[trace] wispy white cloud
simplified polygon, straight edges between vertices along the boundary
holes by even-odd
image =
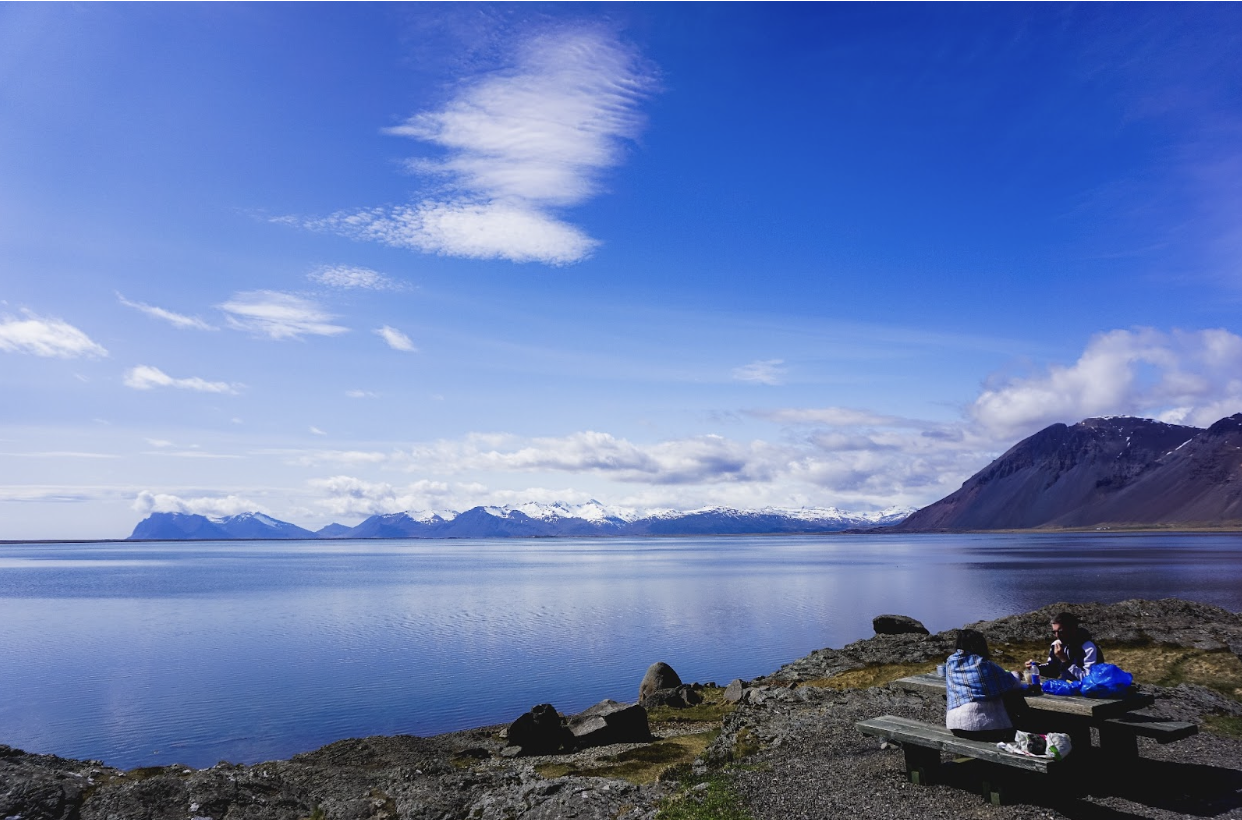
[[[237,460],[244,457],[236,454],[218,453],[197,449],[179,450],[158,449],[150,451],[146,451],[141,454],[145,455],[156,456],[164,458],[179,458],[213,460]]]
[[[924,427],[927,423],[891,416],[876,414],[869,411],[842,407],[824,407],[822,408],[785,408],[770,410],[751,410],[745,412],[750,416],[788,425],[823,425],[837,427]]]
[[[373,331],[382,338],[392,349],[405,352],[417,352],[417,349],[410,338],[401,331],[390,326],[386,325]]]
[[[305,335],[320,335],[331,336],[348,332],[348,328],[331,323],[334,317],[313,301],[293,294],[273,291],[260,290],[237,293],[227,302],[218,307],[227,313],[230,326],[278,340],[299,338]]]
[[[514,262],[542,262],[559,265],[580,261],[590,255],[598,243],[578,228],[521,203],[455,201],[425,201],[416,205],[337,213],[325,218],[305,221],[304,227],[335,232],[357,239],[378,241],[391,246],[450,256],[480,259],[507,259]]]
[[[308,275],[308,279],[327,286],[340,289],[360,289],[380,291],[398,291],[408,289],[408,285],[371,269],[360,267],[339,265],[320,267]]]
[[[84,489],[72,487],[56,487],[26,485],[22,486],[0,486],[0,502],[33,503],[79,503],[93,501],[108,494],[99,492],[99,488]]]
[[[328,434],[321,429],[313,425],[309,427],[309,432],[315,435],[320,436],[325,436]]]
[[[8,452],[2,454],[9,457],[38,458],[72,458],[95,459],[113,459],[120,458],[118,454],[83,451],[37,451],[35,452]]]
[[[993,435],[1017,439],[1054,422],[1073,423],[1087,417],[1102,415],[1134,415],[1202,426],[1242,410],[1242,337],[1222,329],[1164,332],[1150,328],[1108,331],[1092,336],[1080,357],[1071,365],[1052,364],[1042,373],[1008,380],[984,390],[970,408],[970,416]]]
[[[121,304],[138,310],[153,317],[167,322],[181,329],[217,330],[218,329],[199,318],[177,313],[141,302],[132,302],[117,292],[117,298]]]
[[[148,390],[158,387],[170,387],[211,393],[238,394],[238,386],[224,382],[210,382],[198,377],[182,378],[175,378],[152,366],[139,365],[126,372],[123,381],[126,386],[140,390]]]
[[[156,512],[169,512],[195,514],[217,517],[231,516],[247,512],[267,512],[263,506],[249,499],[235,495],[182,498],[173,494],[155,493],[145,490],[139,492],[132,505],[132,509],[144,516]]]
[[[386,464],[394,461],[394,454],[375,451],[265,449],[264,449],[252,451],[252,455],[281,457],[289,464],[300,466],[318,466],[323,464],[344,465],[355,465],[366,464],[371,465]]]
[[[26,353],[42,357],[69,358],[95,358],[108,356],[108,350],[90,339],[84,332],[60,319],[41,317],[28,310],[23,310],[24,320],[8,316],[0,320],[0,351]]]
[[[345,392],[345,395],[350,398],[360,399],[365,398],[377,398],[379,394],[371,391],[367,391],[356,389],[352,389]]]
[[[654,87],[653,76],[634,51],[603,31],[562,29],[536,37],[523,44],[512,67],[463,82],[455,96],[440,110],[419,113],[386,133],[413,138],[443,150],[441,158],[410,160],[411,171],[436,178],[440,192],[409,206],[337,213],[325,219],[302,221],[303,226],[427,252],[472,258],[567,264],[587,257],[598,243],[579,228],[561,220],[554,211],[582,203],[600,192],[599,174],[622,161],[624,141],[636,137],[644,122],[637,106]]]
[[[735,368],[732,372],[732,379],[739,381],[757,383],[775,386],[782,384],[786,370],[783,359],[771,359],[757,361]]]

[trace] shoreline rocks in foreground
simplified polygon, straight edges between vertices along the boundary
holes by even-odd
[[[876,625],[886,633],[836,649],[821,649],[755,681],[733,681],[726,690],[685,683],[654,665],[635,705],[606,702],[564,721],[549,704],[539,708],[542,723],[559,739],[553,755],[534,754],[513,735],[524,714],[509,727],[493,726],[425,738],[402,736],[343,740],[293,758],[245,766],[223,763],[200,771],[176,765],[123,772],[102,763],[31,754],[0,745],[0,817],[27,820],[185,820],[422,819],[654,818],[663,800],[702,800],[704,784],[688,789],[678,782],[723,771],[735,798],[758,820],[798,817],[874,816],[925,819],[939,817],[1176,817],[1188,814],[1242,819],[1242,740],[1205,733],[1169,747],[1142,745],[1143,767],[1157,767],[1126,787],[1097,788],[1084,796],[1034,796],[1030,804],[986,810],[977,795],[945,786],[914,788],[901,778],[901,755],[852,730],[853,721],[888,712],[932,720],[943,714],[943,702],[877,685],[835,689],[833,677],[896,665],[915,665],[941,659],[951,650],[953,631],[929,635],[899,617]],[[1064,608],[1077,612],[1105,649],[1162,657],[1192,656],[1241,663],[1242,615],[1199,603],[1171,600],[1053,606],[970,626],[982,630],[993,647],[1044,644],[1051,615]],[[648,783],[591,773],[618,770],[617,761],[641,759],[649,738],[668,746],[707,727],[647,719],[648,711],[665,713],[707,693],[730,712],[713,724],[720,732],[697,760]],[[1159,695],[1153,714],[1197,721],[1212,713],[1242,724],[1242,693],[1182,683],[1170,688],[1148,687]],[[719,768],[745,755],[749,765],[735,769]]]

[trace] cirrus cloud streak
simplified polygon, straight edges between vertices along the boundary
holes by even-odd
[[[123,381],[126,386],[139,390],[148,390],[159,387],[170,387],[201,392],[237,395],[239,386],[223,382],[211,382],[198,377],[175,378],[152,366],[139,365],[126,372]]]
[[[265,290],[238,292],[228,301],[219,306],[228,316],[228,321],[231,327],[276,340],[297,339],[307,335],[333,336],[348,332],[348,328],[330,323],[334,317],[313,301],[293,294]]]

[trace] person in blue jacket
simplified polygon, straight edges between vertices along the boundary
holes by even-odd
[[[991,661],[985,637],[974,629],[962,629],[957,631],[956,650],[946,661],[946,725],[956,736],[996,742],[1013,740],[1016,719],[1020,721],[1024,715],[1023,687],[1017,676]]]

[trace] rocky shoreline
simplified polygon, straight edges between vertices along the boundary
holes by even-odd
[[[639,820],[705,805],[723,788],[737,815],[766,819],[883,815],[887,818],[987,817],[1242,817],[1242,687],[1242,650],[1242,616],[1217,607],[1169,599],[1102,605],[1054,604],[1036,611],[969,625],[984,632],[999,658],[1017,658],[1044,643],[1050,615],[1067,607],[1080,614],[1102,646],[1159,698],[1150,713],[1223,727],[1166,747],[1141,741],[1143,775],[1127,784],[1096,784],[1083,795],[1032,795],[1020,804],[996,808],[954,784],[915,788],[903,780],[901,754],[853,731],[853,721],[889,712],[934,721],[943,716],[943,702],[887,687],[885,682],[943,659],[951,649],[952,632],[883,634],[836,649],[820,649],[764,677],[723,688],[698,686],[711,708],[652,706],[651,742],[601,744],[553,754],[518,755],[500,725],[424,738],[401,736],[344,740],[284,761],[194,769],[170,766],[122,771],[101,763],[30,754],[0,745],[0,817],[4,820],[294,820],[572,818]],[[709,808],[683,816],[717,816]],[[682,686],[683,699],[698,696]]]

